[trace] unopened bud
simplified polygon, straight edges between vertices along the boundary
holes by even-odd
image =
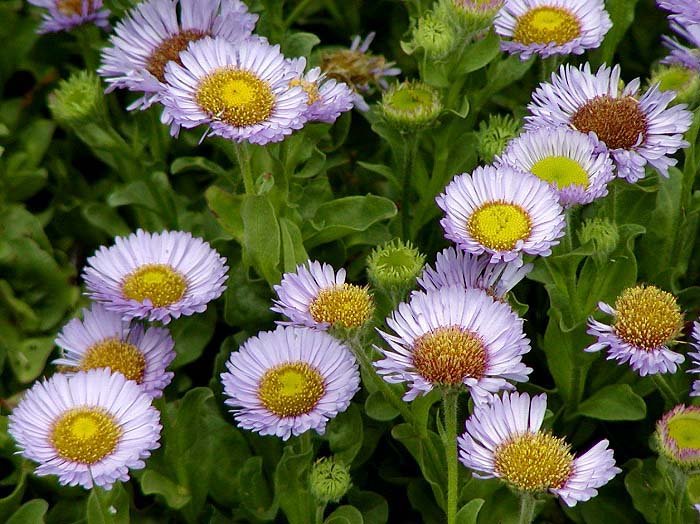
[[[86,71],[81,71],[72,74],[67,80],[62,80],[57,89],[48,96],[48,105],[55,119],[64,124],[71,126],[78,126],[102,117],[104,113],[104,97],[100,80],[94,73]]]
[[[369,278],[373,285],[381,289],[388,290],[399,289],[399,290],[411,288],[415,285],[416,279],[422,270],[426,258],[410,243],[395,238],[394,240],[374,249],[367,260],[367,269]]]
[[[661,65],[653,71],[650,81],[650,85],[659,84],[659,90],[664,91],[675,91],[676,97],[672,100],[671,104],[685,103],[691,105],[697,102],[700,91],[700,73],[692,69],[679,65]]]
[[[433,59],[441,59],[445,57],[455,48],[457,41],[456,31],[452,24],[442,18],[435,13],[430,12],[418,19],[417,24],[413,31],[413,47],[419,47],[423,49],[427,57]]]
[[[337,502],[347,493],[351,485],[351,479],[349,467],[340,461],[333,457],[327,457],[317,460],[312,466],[309,479],[311,493],[320,503]]]
[[[616,225],[608,219],[600,218],[593,218],[583,222],[578,232],[579,241],[583,244],[592,243],[594,260],[601,263],[604,262],[615,249],[619,242],[619,233]]]
[[[429,127],[438,117],[442,110],[442,105],[439,92],[434,88],[419,81],[408,81],[392,85],[383,95],[380,108],[387,122],[399,129],[404,131]]]
[[[509,141],[518,136],[520,132],[520,124],[511,115],[491,115],[487,122],[483,121],[480,123],[479,130],[476,135],[477,139],[477,146],[480,158],[486,163],[491,163],[496,155],[501,154],[504,150]]]

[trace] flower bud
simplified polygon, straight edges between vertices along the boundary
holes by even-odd
[[[697,102],[700,91],[700,73],[694,70],[685,67],[681,65],[661,65],[653,71],[650,81],[651,85],[659,84],[659,91],[676,91],[676,97],[672,100],[671,104],[685,103],[691,105]]]
[[[326,457],[318,460],[313,464],[309,478],[311,494],[319,501],[324,504],[331,502],[338,502],[347,492],[351,485],[350,468],[334,457]]]
[[[387,122],[400,130],[405,131],[419,129],[430,126],[438,117],[442,109],[442,105],[439,92],[434,88],[419,81],[406,81],[399,84],[394,84],[384,93],[379,107]]]
[[[425,257],[410,243],[395,238],[394,240],[374,249],[367,260],[368,276],[373,285],[383,290],[403,290],[413,287],[417,277],[425,264]]]
[[[505,0],[440,0],[438,10],[446,20],[451,20],[457,24],[460,33],[464,35],[478,33],[490,27],[496,15],[503,4]]]
[[[413,31],[413,47],[419,47],[423,49],[427,57],[433,59],[441,59],[447,56],[455,47],[457,41],[457,37],[455,29],[448,21],[444,20],[434,12],[429,12],[418,20],[417,25]]]
[[[79,126],[97,119],[101,119],[104,115],[104,97],[100,80],[94,73],[87,71],[81,71],[72,74],[67,80],[62,80],[57,89],[48,96],[48,105],[55,119],[68,126]]]
[[[659,453],[675,464],[685,469],[693,469],[700,466],[700,406],[689,406],[679,405],[665,414],[657,423],[655,437]]]
[[[510,140],[518,136],[520,132],[520,124],[511,115],[491,115],[486,123],[484,120],[480,123],[479,130],[476,135],[479,155],[483,162],[487,163],[491,163],[496,155],[501,154]]]
[[[619,241],[619,233],[616,225],[607,218],[593,218],[583,222],[578,232],[579,241],[583,244],[593,243],[593,257],[596,262],[603,263],[615,249]]]

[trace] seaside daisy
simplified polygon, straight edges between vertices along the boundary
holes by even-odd
[[[62,367],[61,371],[70,374],[91,369],[108,368],[113,372],[118,372],[139,384],[148,397],[156,398],[162,396],[163,390],[171,381],[174,374],[165,370],[175,357],[174,342],[168,330],[160,327],[151,327],[147,329],[141,324],[123,320],[121,314],[109,311],[100,304],[94,304],[91,308],[83,310],[83,319],[74,319],[68,322],[57,336],[56,343],[63,351],[62,357],[52,362]]]
[[[390,349],[375,347],[385,358],[374,363],[378,373],[389,383],[408,383],[408,389],[403,398],[408,401],[429,392],[435,387],[466,385],[476,403],[488,401],[496,391],[514,388],[507,380],[525,382],[531,370],[522,361],[522,355],[530,351],[530,344],[523,331],[523,322],[508,305],[494,299],[480,289],[466,289],[453,286],[412,294],[408,303],[401,303],[385,322],[394,334],[378,330]]]
[[[114,34],[110,38],[110,46],[103,49],[101,64],[98,72],[108,83],[107,93],[118,88],[145,93],[127,109],[145,109],[158,100],[164,88],[166,64],[171,61],[180,63],[180,54],[190,43],[208,36],[217,36],[233,43],[241,41],[250,36],[259,16],[249,13],[245,4],[239,0],[147,0],[131,9],[116,26]]]
[[[521,59],[526,60],[534,54],[538,54],[545,58],[553,55],[582,54],[585,50],[599,47],[604,37],[613,25],[602,0],[507,0],[496,16],[494,27],[497,34],[502,37],[501,49],[510,53],[519,53]]]
[[[309,261],[305,264],[298,265],[294,273],[286,273],[279,284],[273,287],[278,297],[274,302],[274,306],[270,309],[287,317],[290,321],[276,321],[281,325],[301,325],[324,330],[330,327],[357,328],[364,326],[371,318],[374,311],[374,301],[367,288],[345,282],[346,271],[342,268],[336,273],[331,265],[314,261]]]
[[[456,243],[459,248],[472,254],[489,253],[493,263],[501,261],[519,261],[522,253],[545,256],[551,255],[551,247],[560,243],[557,239],[564,234],[565,218],[556,193],[547,183],[528,173],[504,165],[499,167],[492,166],[478,167],[470,174],[457,175],[448,185],[443,193],[436,198],[437,204],[446,214],[440,221],[447,238]]]
[[[85,24],[92,24],[104,29],[110,29],[108,19],[110,11],[104,8],[102,0],[28,0],[30,4],[43,8],[47,10],[42,16],[42,22],[37,32],[41,34],[71,30],[76,27]]]
[[[570,444],[542,428],[548,398],[543,394],[531,398],[527,393],[506,392],[501,396],[494,396],[492,404],[475,406],[474,412],[466,422],[464,434],[458,438],[460,462],[474,471],[473,475],[478,478],[499,478],[521,492],[537,493],[550,492],[557,496],[569,507],[598,495],[597,490],[622,471],[616,467],[612,451],[607,440],[602,440],[586,452],[576,458],[572,452]]]
[[[694,321],[692,330],[690,335],[692,340],[690,344],[694,350],[688,354],[694,367],[688,370],[688,373],[695,374],[700,373],[700,321]],[[700,396],[700,379],[693,380],[692,391],[690,392],[690,396]]]
[[[668,168],[676,165],[677,161],[669,157],[689,144],[682,137],[691,125],[692,115],[683,104],[667,107],[676,95],[672,91],[660,92],[657,86],[653,86],[642,95],[638,94],[640,83],[638,78],[621,88],[620,66],[610,68],[602,65],[596,74],[591,72],[590,64],[586,63],[580,69],[569,65],[562,65],[558,74],[552,74],[551,83],[542,83],[533,94],[533,101],[528,105],[531,115],[526,117],[526,129],[535,129],[543,127],[565,126],[586,133],[593,133],[609,151],[616,165],[618,177],[623,178],[632,183],[644,177],[644,168],[648,163],[662,175],[668,177]]]
[[[318,66],[304,73],[307,60],[303,57],[288,60],[292,68],[296,70],[297,76],[290,81],[289,85],[293,87],[300,86],[307,94],[307,103],[306,120],[330,123],[335,122],[341,113],[348,111],[353,108],[354,94],[348,85],[331,78],[327,78]]]
[[[696,72],[700,72],[700,20],[688,24],[684,19],[671,20],[671,29],[678,35],[686,40],[688,44],[682,44],[675,38],[664,35],[662,38],[664,44],[670,51],[670,55],[663,59],[662,63],[682,66],[687,68]]]
[[[166,86],[162,101],[174,125],[191,128],[201,125],[209,126],[208,133],[238,142],[248,142],[261,145],[282,140],[294,131],[303,127],[308,109],[308,95],[301,86],[291,87],[290,83],[298,74],[281,53],[278,45],[272,46],[261,39],[251,39],[235,45],[221,38],[205,38],[192,43],[180,55],[181,64],[171,61],[165,67]]]
[[[684,468],[690,468],[694,469],[700,466],[700,406],[692,406],[678,405],[668,412],[657,422],[655,436],[657,448],[660,453],[674,463]]]
[[[580,204],[587,204],[607,195],[607,184],[615,178],[613,162],[606,151],[597,152],[598,142],[595,138],[571,129],[560,128],[543,128],[527,132],[510,142],[503,154],[497,158],[496,165],[507,164],[525,172],[529,172],[548,183],[558,192],[560,204],[564,207]]]
[[[594,352],[608,348],[608,361],[613,359],[621,363],[629,362],[633,370],[642,376],[660,373],[674,373],[678,365],[684,361],[684,356],[669,349],[669,345],[674,343],[683,326],[684,318],[675,297],[671,294],[651,285],[639,285],[625,289],[617,298],[613,307],[601,301],[597,306],[600,310],[614,318],[611,326],[589,318],[587,333],[597,338],[597,342],[584,349],[588,352]]]
[[[700,23],[700,0],[657,0],[657,5],[662,8],[673,13],[668,17],[675,20],[682,19],[690,23]]]
[[[119,313],[125,318],[144,318],[151,321],[160,321],[166,324],[173,318],[204,312],[208,302],[217,298],[224,292],[227,275],[226,259],[222,257],[206,242],[186,232],[176,231],[164,231],[160,233],[149,233],[140,229],[126,237],[116,237],[114,246],[108,247],[102,246],[88,261],[83,273],[89,298],[104,305],[106,309]]]
[[[297,436],[312,429],[323,435],[328,421],[347,409],[354,394],[359,390],[360,376],[356,361],[349,348],[325,332],[294,326],[280,327],[273,331],[262,332],[246,341],[239,350],[232,353],[226,365],[228,371],[221,374],[226,400],[239,427],[265,435],[275,435],[286,441],[292,435]]]
[[[158,448],[161,428],[159,411],[151,405],[151,398],[133,381],[127,380],[121,373],[112,373],[107,369],[95,369],[86,372],[82,371],[72,376],[57,374],[45,381],[35,383],[9,417],[9,433],[14,438],[24,457],[39,463],[35,473],[40,476],[57,475],[60,484],[90,488],[96,485],[109,490],[114,482],[129,480],[129,469],[142,469],[152,450]]]
[[[418,278],[418,284],[426,291],[437,290],[444,287],[454,286],[469,289],[473,288],[480,289],[500,300],[523,279],[533,268],[533,264],[527,264],[508,262],[490,263],[490,255],[475,255],[450,247],[437,254],[435,267],[427,266]]]

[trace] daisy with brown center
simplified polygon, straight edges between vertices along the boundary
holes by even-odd
[[[520,492],[532,494],[550,491],[570,507],[578,502],[585,501],[597,495],[597,489],[605,484],[621,471],[615,464],[612,450],[608,449],[608,440],[601,441],[588,451],[577,457],[573,455],[567,442],[542,429],[547,402],[545,393],[531,399],[527,393],[505,393],[501,396],[494,396],[492,404],[476,405],[473,413],[466,422],[465,432],[458,440],[460,461],[474,472],[476,478],[500,478]]]
[[[275,435],[285,440],[293,435],[297,436],[311,429],[323,434],[328,421],[347,409],[353,396],[359,390],[360,376],[356,361],[349,348],[326,333],[306,328],[292,326],[278,328],[274,331],[262,332],[246,341],[238,351],[232,353],[226,365],[228,371],[221,374],[225,394],[228,398],[225,402],[232,410],[239,427],[265,435]]]
[[[580,69],[566,64],[560,68],[559,73],[552,75],[551,83],[542,83],[533,95],[533,100],[528,107],[531,115],[526,118],[526,130],[563,126],[588,134],[593,134],[601,142],[600,148],[609,152],[616,165],[618,176],[632,183],[644,177],[646,164],[650,165],[662,175],[668,177],[670,167],[676,165],[677,161],[669,157],[689,144],[683,140],[683,135],[690,127],[692,116],[684,104],[667,107],[676,95],[672,91],[660,92],[657,85],[639,95],[640,82],[638,78],[621,88],[619,65],[612,68],[601,66],[597,73],[591,72],[590,64],[586,63]]]
[[[522,356],[531,349],[523,330],[523,322],[508,305],[495,300],[481,290],[456,287],[444,287],[439,289],[413,293],[408,303],[401,303],[386,321],[393,333],[379,331],[390,349],[376,348],[385,358],[374,363],[379,373],[390,383],[408,383],[409,388],[404,396],[404,400],[411,400],[438,387],[456,388],[466,385],[476,403],[487,401],[495,391],[514,388],[507,380],[526,381],[531,370],[522,363]]]
[[[70,30],[78,26],[91,23],[101,28],[108,30],[110,26],[108,19],[110,14],[109,10],[103,8],[103,0],[29,0],[29,3],[47,10],[42,17],[42,23],[37,33],[50,33]]]
[[[110,489],[113,482],[129,480],[129,469],[142,469],[152,450],[158,448],[161,428],[158,410],[151,405],[151,399],[136,382],[128,380],[120,373],[112,373],[107,368],[79,372],[72,376],[57,374],[47,381],[38,382],[30,389],[10,416],[9,432],[17,443],[23,456],[38,463],[37,476],[57,475],[60,483],[91,488],[95,485]]]
[[[325,330],[331,327],[336,327],[353,329],[362,327],[371,319],[374,311],[374,301],[367,288],[345,282],[346,271],[342,268],[336,273],[332,266],[315,261],[311,261],[299,266],[295,272],[285,274],[280,284],[273,287],[279,297],[274,302],[274,306],[270,309],[287,317],[290,321],[276,321],[281,325],[301,325]]]
[[[140,324],[123,320],[121,314],[109,311],[99,304],[95,304],[89,309],[83,309],[83,319],[73,319],[63,328],[56,339],[56,343],[63,351],[63,356],[52,363],[62,367],[62,372],[71,374],[92,369],[108,368],[115,373],[120,373],[139,384],[145,393],[153,398],[162,397],[163,390],[171,381],[174,374],[165,370],[175,357],[174,343],[168,329],[156,327],[145,328]]]
[[[589,318],[587,332],[597,338],[597,342],[587,347],[584,351],[593,352],[608,348],[608,359],[624,363],[628,362],[632,368],[642,376],[663,373],[674,373],[678,365],[685,360],[684,356],[669,349],[680,333],[684,323],[684,317],[674,296],[654,286],[639,285],[624,290],[617,298],[614,307],[602,302],[598,306],[601,311],[614,317],[611,326]]]

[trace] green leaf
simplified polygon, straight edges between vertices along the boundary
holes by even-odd
[[[87,204],[81,208],[81,213],[85,220],[97,228],[110,236],[126,236],[131,233],[131,229],[115,210],[105,204],[96,202],[92,202]]]
[[[320,43],[320,39],[314,34],[306,32],[296,32],[285,39],[283,43],[282,50],[285,55],[291,57],[307,57],[310,55],[313,48]]]
[[[205,192],[205,196],[209,208],[223,229],[233,237],[238,243],[243,244],[244,238],[244,227],[241,215],[241,206],[245,196],[231,194],[216,186],[210,186]]]
[[[279,268],[281,244],[280,228],[275,211],[267,196],[248,195],[243,201],[241,207],[241,215],[244,227],[243,238],[244,255],[247,260],[252,263],[258,272],[270,283],[278,283],[281,277]]]
[[[643,460],[635,459],[628,464],[629,472],[625,477],[624,482],[626,488],[632,499],[635,509],[644,515],[647,522],[656,522],[660,510],[666,498],[665,491],[664,482],[656,467],[656,459],[649,459]]]
[[[146,470],[141,477],[140,482],[143,493],[147,495],[154,494],[162,495],[165,499],[167,505],[171,508],[176,509],[180,509],[190,502],[191,496],[186,487],[179,485],[166,476],[152,470]]]
[[[45,522],[44,517],[48,509],[48,503],[42,499],[33,499],[20,507],[4,524],[42,524]]]
[[[494,31],[490,31],[486,37],[468,45],[463,52],[460,62],[457,64],[455,73],[461,75],[467,74],[482,68],[486,66],[500,54],[500,38]]]
[[[175,343],[176,356],[169,368],[176,369],[196,360],[200,357],[213,335],[217,317],[215,309],[211,304],[204,313],[194,316],[188,316],[173,320],[168,326]]]
[[[638,0],[606,0],[606,9],[610,16],[613,25],[606,35],[600,48],[590,53],[592,64],[611,64],[615,51],[624,38],[625,34],[635,18],[635,10]]]
[[[121,483],[116,483],[111,490],[106,491],[101,488],[93,488],[88,499],[87,506],[87,520],[88,524],[129,524],[130,520],[129,511],[129,497]]]
[[[379,421],[391,421],[399,415],[399,411],[392,406],[386,399],[385,395],[380,391],[375,391],[368,396],[365,402],[365,412],[369,417]]]
[[[14,373],[18,381],[22,383],[28,383],[32,381],[40,375],[44,369],[47,359],[54,347],[54,337],[42,337],[40,338],[32,338],[21,341],[18,347],[12,348],[8,354],[8,359]]]
[[[484,499],[473,499],[459,510],[456,516],[456,524],[476,524],[479,513],[484,503]]]
[[[263,458],[258,456],[254,456],[247,459],[238,472],[240,491],[240,496],[242,505],[258,518],[264,520],[272,520],[275,516],[277,512],[277,501],[273,501],[272,495],[263,473]]]
[[[364,520],[361,512],[355,507],[347,505],[344,505],[337,508],[324,522],[324,524],[363,524]]]
[[[280,227],[282,242],[283,268],[285,272],[293,272],[297,265],[307,261],[309,257],[304,247],[301,232],[298,226],[289,219],[282,217],[280,220]]]
[[[258,326],[262,328],[274,320],[275,314],[270,309],[272,295],[270,287],[261,279],[251,281],[246,270],[237,263],[229,271],[229,279],[227,283],[227,289],[224,295],[225,301],[224,317],[227,324],[243,327],[252,330]]]
[[[348,500],[352,506],[356,507],[362,514],[363,520],[365,524],[384,524],[388,521],[389,513],[389,507],[385,498],[379,494],[369,491],[360,491],[353,488],[348,494]]]
[[[312,446],[305,447],[303,437],[293,443],[285,446],[283,454],[276,468],[274,478],[275,490],[280,506],[290,524],[306,524],[315,520],[316,503],[308,488],[308,474],[313,457]],[[294,449],[296,446],[303,449]]]
[[[578,409],[580,414],[594,419],[618,421],[625,420],[643,420],[646,414],[646,405],[643,398],[636,394],[628,384],[614,384],[603,388],[581,403]]]
[[[179,157],[172,162],[170,172],[174,175],[191,171],[197,171],[209,173],[224,178],[230,176],[229,172],[216,163],[203,157]]]
[[[356,404],[351,404],[349,408],[344,412],[340,414],[328,423],[327,430],[324,438],[328,440],[330,448],[334,455],[345,464],[351,464],[362,447],[363,439],[363,425],[361,412]]]

